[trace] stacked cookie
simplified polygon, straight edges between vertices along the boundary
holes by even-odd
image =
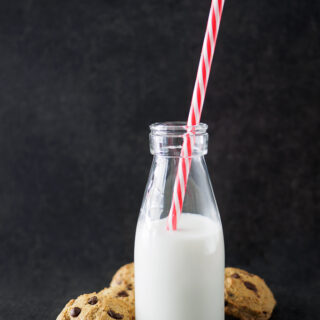
[[[263,279],[258,276],[237,268],[225,268],[225,313],[234,317],[239,318],[242,320],[265,320],[269,319],[276,304],[273,294]]]
[[[70,300],[59,315],[57,320],[110,320],[114,319],[131,320],[135,319],[134,268],[134,264],[130,263],[122,267],[117,271],[112,280],[109,287],[104,289],[97,293],[85,294],[80,296],[76,299]],[[273,294],[262,278],[237,268],[225,268],[225,313],[242,320],[265,320],[269,319],[276,304]]]
[[[70,300],[64,308],[57,318],[57,320],[112,320],[116,319],[125,320],[134,320],[134,316],[135,312],[134,307],[134,271],[133,262],[120,268],[113,278],[109,288],[106,288],[97,293],[84,294],[75,299]]]

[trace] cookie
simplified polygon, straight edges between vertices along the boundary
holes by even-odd
[[[81,319],[79,316],[87,313],[87,309],[92,308],[96,309],[97,307],[100,303],[100,301],[96,301],[97,296],[96,292],[93,293],[80,295],[77,299],[73,299],[68,302],[62,311],[57,318],[57,320],[69,320],[73,318]]]
[[[129,310],[134,316],[135,312],[135,294],[133,289],[129,289],[128,290],[127,285],[123,284],[115,287],[106,288],[100,291],[99,294],[106,297],[115,298],[127,303]]]
[[[264,320],[269,319],[276,304],[276,301],[271,291],[263,279],[256,275],[251,274],[243,270],[235,268],[225,268],[225,313],[242,320]]]
[[[116,319],[125,320],[130,320],[134,319],[132,314],[126,303],[118,299],[105,296],[94,293],[90,294],[85,294],[80,296],[76,299],[70,300],[59,315],[58,314],[57,320],[112,320]]]
[[[133,290],[134,288],[134,263],[130,263],[123,266],[115,273],[110,284],[110,287],[115,287],[121,285],[126,285],[128,290]]]

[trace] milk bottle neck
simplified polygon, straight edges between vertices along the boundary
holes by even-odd
[[[207,125],[202,123],[195,126],[187,126],[185,122],[165,122],[163,123],[155,123],[150,126],[151,131],[150,134],[150,152],[155,156],[170,158],[177,158],[181,157],[181,152],[185,138],[188,133],[191,139],[193,144],[192,153],[192,157],[198,157],[207,154],[208,146],[208,142]]]
[[[172,203],[174,188],[180,161],[182,147],[187,135],[191,135],[191,139],[193,139],[192,158],[185,193],[183,204],[182,213],[200,214],[220,223],[219,216],[204,156],[207,152],[208,146],[208,142],[207,125],[201,124],[191,127],[187,127],[185,123],[178,122],[157,123],[150,126],[151,131],[150,136],[150,146],[151,152],[154,156],[144,197],[141,208],[140,221],[152,221],[166,218],[169,214]]]

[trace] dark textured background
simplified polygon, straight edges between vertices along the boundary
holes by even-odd
[[[113,272],[122,264],[132,260],[135,226],[151,160],[148,147],[148,124],[158,121],[186,119],[193,87],[210,1],[183,0],[117,0],[68,0],[62,1],[0,0],[0,319],[54,319],[68,298],[106,286]],[[319,171],[320,5],[319,1],[280,0],[256,1],[226,0],[222,23],[202,120],[209,124],[211,136],[207,161],[224,226],[227,264],[245,268],[264,277],[274,292],[278,303],[273,319],[315,319],[320,294],[319,259]]]

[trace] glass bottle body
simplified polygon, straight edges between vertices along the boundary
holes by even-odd
[[[224,246],[222,225],[204,158],[207,148],[207,135],[205,131],[206,127],[201,130],[195,127],[194,134],[195,143],[191,167],[182,212],[178,219],[178,227],[176,231],[167,231],[166,224],[172,200],[173,187],[179,160],[180,152],[185,132],[176,129],[158,133],[157,128],[151,128],[151,149],[154,157],[140,213],[136,231],[135,248],[135,276],[136,320],[215,320],[224,320]],[[162,126],[176,127],[179,125],[175,124],[162,124]]]

